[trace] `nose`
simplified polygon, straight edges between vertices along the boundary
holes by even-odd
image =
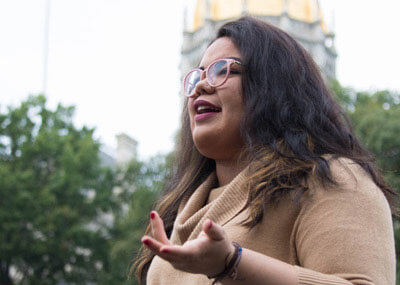
[[[201,79],[200,80],[197,84],[194,90],[193,97],[196,97],[205,94],[210,94],[214,93],[215,89],[214,87],[210,86],[207,80],[205,71],[203,71],[201,75]]]

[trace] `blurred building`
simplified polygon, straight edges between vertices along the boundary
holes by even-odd
[[[137,150],[138,142],[126,134],[122,133],[116,136],[117,142],[117,148],[113,149],[106,146],[103,146],[101,150],[99,155],[102,166],[106,166],[114,169],[118,166],[123,166],[128,164],[132,159],[137,158]]]
[[[257,18],[268,22],[284,30],[297,40],[311,55],[320,68],[325,78],[336,78],[336,61],[337,55],[334,43],[334,33],[328,28],[323,16],[319,1],[317,0],[196,0],[193,10],[187,6],[185,10],[184,23],[184,31],[182,51],[181,73],[185,74],[191,69],[199,64],[201,57],[210,41],[214,38],[219,27],[224,23],[244,15],[251,15]]]

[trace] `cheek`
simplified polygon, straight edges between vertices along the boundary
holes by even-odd
[[[240,120],[244,112],[244,105],[241,91],[240,92],[237,90],[241,90],[239,86],[238,89],[233,90],[229,95],[229,98],[227,98],[229,106],[230,106],[230,113],[232,114],[228,114],[232,117],[235,117],[235,119]]]
[[[244,115],[244,106],[241,92],[238,92],[236,88],[236,92],[232,92],[230,95],[229,110],[228,112],[224,114],[226,116],[224,122],[225,122],[224,126],[226,127],[228,132],[230,133],[232,137],[236,138],[240,136],[240,127],[242,119]]]

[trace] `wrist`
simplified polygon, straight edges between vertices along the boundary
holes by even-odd
[[[224,253],[220,254],[222,255],[221,258],[222,260],[218,262],[219,264],[218,266],[214,266],[210,272],[206,273],[203,273],[210,279],[215,278],[215,276],[219,276],[222,272],[224,272],[232,258],[235,252],[235,246],[232,244],[234,243],[229,243],[229,245]]]
[[[237,243],[233,241],[230,248],[230,252],[226,255],[225,262],[225,269],[220,273],[216,275],[210,276],[207,277],[210,279],[215,279],[213,283],[214,284],[228,276],[234,280],[236,280],[237,276],[237,269],[238,265],[240,262],[241,258],[242,250],[241,246]]]
[[[230,243],[229,251],[227,255],[226,253],[224,268],[226,268],[232,259],[235,253],[236,248],[235,247],[233,243]]]

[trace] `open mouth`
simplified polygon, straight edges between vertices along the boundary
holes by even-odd
[[[199,114],[210,113],[214,113],[221,112],[221,109],[219,108],[208,106],[201,105],[196,108],[196,113]]]
[[[193,105],[194,108],[196,113],[194,117],[195,121],[206,119],[214,116],[222,111],[222,109],[205,100],[196,100]]]
[[[218,107],[207,101],[203,100],[196,100],[194,103],[194,108],[196,112],[196,114],[215,113],[221,112],[221,108]]]

